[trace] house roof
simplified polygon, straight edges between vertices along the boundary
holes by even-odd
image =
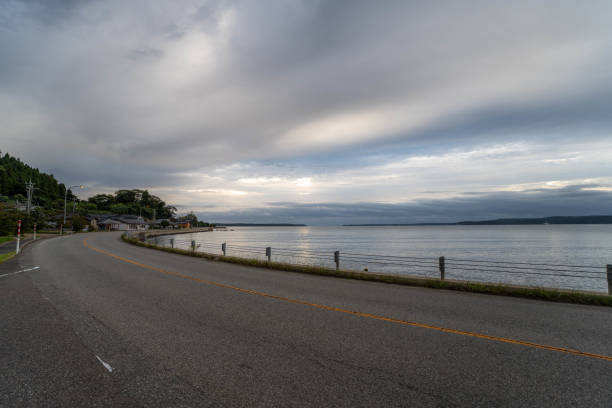
[[[106,219],[98,223],[98,225],[106,225],[119,224],[123,222],[109,218]]]
[[[122,222],[128,224],[135,224],[140,225],[145,224],[144,220],[142,218],[136,217],[119,217],[121,218],[117,218]]]

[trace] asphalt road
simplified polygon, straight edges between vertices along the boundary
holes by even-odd
[[[0,406],[454,406],[612,406],[612,308],[575,305],[355,281],[252,268],[163,253],[122,243],[115,232],[58,237],[29,245],[19,257],[0,265]]]

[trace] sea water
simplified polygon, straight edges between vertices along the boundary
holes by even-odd
[[[175,247],[190,249],[192,239],[196,241],[199,251],[221,254],[221,243],[227,243],[227,255],[266,260],[266,247],[272,247],[272,261],[306,264],[334,267],[334,251],[340,251],[340,268],[380,273],[436,277],[440,276],[439,257],[445,256],[445,278],[450,279],[603,292],[607,292],[606,264],[612,264],[612,225],[531,225],[527,226],[379,226],[357,227],[330,226],[300,227],[230,227],[226,230],[158,237],[157,244],[169,246],[172,237]]]

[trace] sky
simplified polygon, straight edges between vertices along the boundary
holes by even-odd
[[[312,224],[447,222],[508,217],[612,214],[612,3],[608,1],[450,1],[270,0],[262,1],[82,0],[3,0],[0,4],[0,148],[68,184],[86,184],[80,198],[125,188],[146,188],[183,212],[194,211],[200,218],[214,222],[275,222]]]

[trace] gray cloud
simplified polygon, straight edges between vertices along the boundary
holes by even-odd
[[[158,59],[163,57],[164,53],[160,50],[155,48],[147,47],[143,47],[132,50],[128,53],[129,58],[137,61],[142,60],[148,61]]]
[[[612,127],[607,108],[612,101],[610,3],[601,0],[578,5],[572,1],[557,2],[554,8],[542,3],[525,2],[479,1],[472,3],[392,1],[383,4],[369,1],[184,1],[180,7],[170,0],[146,1],[6,1],[0,4],[0,116],[1,148],[67,181],[80,177],[99,190],[136,186],[161,188],[181,205],[192,205],[184,190],[210,191],[205,199],[225,205],[226,194],[242,193],[240,185],[222,186],[247,177],[234,167],[252,163],[250,178],[282,177],[305,178],[323,175],[327,193],[295,190],[295,194],[312,194],[320,202],[365,201],[380,198],[387,202],[404,202],[409,191],[447,191],[455,183],[458,189],[488,192],[502,184],[541,183],[611,176],[611,148],[604,148]],[[375,163],[380,177],[394,172],[396,162],[415,156],[427,156],[527,141],[539,145],[537,152],[554,151],[557,156],[521,162],[513,178],[501,155],[479,175],[477,159],[452,170],[441,161],[437,168],[420,171],[419,163],[396,175],[395,183],[362,181]],[[251,191],[242,197],[243,206],[259,206],[262,199],[289,199],[285,183],[258,196]],[[563,165],[573,151],[580,160],[573,165]]]
[[[500,192],[484,194],[473,194],[463,197],[440,200],[423,200],[405,204],[361,203],[330,203],[304,204],[285,202],[274,202],[263,208],[224,212],[197,212],[200,217],[214,222],[287,223],[305,223],[309,225],[331,225],[373,223],[437,223],[506,218],[588,215],[612,214],[612,191],[588,190],[598,187],[597,185],[577,185],[558,189],[536,189],[524,192]]]

